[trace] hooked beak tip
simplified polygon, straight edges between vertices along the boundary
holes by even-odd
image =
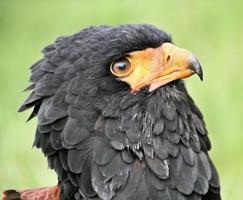
[[[194,56],[192,56],[190,60],[190,67],[192,71],[198,75],[201,81],[203,81],[203,73],[201,65],[197,58]]]

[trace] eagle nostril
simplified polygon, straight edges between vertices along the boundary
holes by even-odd
[[[167,55],[166,60],[166,64],[170,63],[171,57],[170,55]]]

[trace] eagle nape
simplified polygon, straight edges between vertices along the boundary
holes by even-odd
[[[203,74],[201,66],[197,58],[189,51],[174,45],[170,36],[165,32],[151,25],[140,24],[136,25],[100,26],[86,28],[73,35],[60,37],[52,44],[43,49],[44,57],[31,66],[31,85],[26,89],[32,92],[21,107],[20,111],[34,108],[30,118],[37,117],[37,125],[34,142],[34,146],[41,149],[48,162],[48,166],[56,172],[58,181],[56,186],[44,188],[25,190],[9,190],[5,192],[4,200],[32,200],[36,199],[41,200],[47,199],[54,200],[81,200],[86,199],[95,200],[117,200],[121,199],[134,200],[221,200],[220,185],[218,173],[209,155],[211,145],[206,126],[201,112],[187,91],[183,79],[196,74],[203,80]]]

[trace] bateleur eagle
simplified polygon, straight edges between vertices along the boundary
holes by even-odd
[[[41,149],[43,153],[47,158],[49,167],[57,172],[58,180],[57,186],[23,191],[9,190],[4,192],[4,199],[42,200],[46,199],[55,200],[81,199],[126,200],[220,200],[220,188],[218,174],[208,154],[211,147],[202,114],[189,95],[182,80],[196,73],[202,79],[203,75],[199,61],[191,52],[175,46],[167,33],[150,25],[122,25],[118,26],[102,26],[86,28],[71,36],[60,37],[52,44],[43,49],[44,58],[31,66],[30,86],[26,90],[33,91],[20,108],[20,112],[33,107],[30,119],[37,116],[38,123],[35,135],[34,146]]]

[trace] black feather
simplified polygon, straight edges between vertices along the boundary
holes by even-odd
[[[155,175],[161,179],[165,179],[169,178],[169,165],[168,160],[161,160],[156,157],[153,158],[147,157],[146,160],[150,169],[151,169],[154,174],[155,172]]]
[[[69,118],[64,128],[63,133],[63,138],[65,142],[71,145],[75,145],[82,142],[89,137],[90,133],[91,134],[89,130],[79,127],[78,123],[79,123],[76,119],[70,118]]]
[[[165,127],[165,123],[163,119],[161,119],[157,121],[154,127],[153,132],[155,135],[159,135],[162,134]]]
[[[196,156],[192,149],[189,147],[185,147],[184,145],[180,145],[180,150],[183,157],[183,158],[188,165],[193,166],[195,163]]]
[[[68,166],[71,172],[76,173],[81,173],[82,171],[88,156],[88,152],[78,150],[74,149],[70,149],[72,150],[68,150],[67,156],[67,160]]]
[[[111,161],[111,159],[115,156],[116,152],[116,151],[109,146],[108,145],[104,139],[100,137],[96,137],[95,143],[94,154],[94,158],[95,162],[100,165],[104,165]]]
[[[59,150],[63,148],[62,143],[61,136],[61,132],[59,131],[52,130],[50,133],[50,142],[52,146],[55,150]]]
[[[123,160],[127,163],[132,163],[134,160],[135,159],[133,154],[132,153],[129,149],[124,149],[121,153]]]

